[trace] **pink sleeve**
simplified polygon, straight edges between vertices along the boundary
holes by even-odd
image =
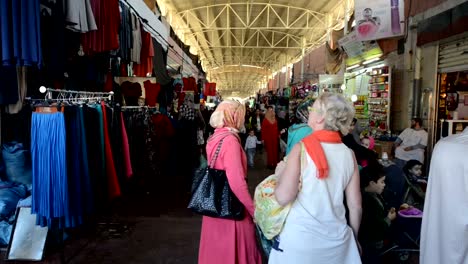
[[[218,166],[223,167],[226,172],[227,178],[231,189],[236,196],[245,207],[252,218],[254,214],[254,206],[252,198],[249,192],[248,187],[246,180],[246,173],[243,162],[243,157],[244,153],[240,144],[236,138],[230,136],[226,138],[225,137],[219,158],[215,165],[221,165],[221,161],[224,166]]]

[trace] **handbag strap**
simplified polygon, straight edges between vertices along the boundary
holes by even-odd
[[[217,159],[223,142],[225,137],[221,139],[220,142],[219,142],[214,155],[211,160],[210,164],[207,164],[209,165],[207,166],[211,168],[215,163]]]
[[[308,164],[306,154],[304,142],[300,141],[301,150],[300,153],[300,171],[299,188],[299,192],[300,192],[302,188],[303,178],[303,174]]]

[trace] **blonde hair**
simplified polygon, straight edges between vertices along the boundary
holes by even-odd
[[[238,130],[244,126],[245,116],[245,106],[237,101],[229,100],[225,100],[219,104],[211,116],[209,124],[214,128],[219,128],[228,127],[233,128]]]
[[[355,112],[353,105],[344,98],[341,94],[327,93],[323,93],[317,98],[317,102],[319,103],[321,111],[325,119],[325,130],[339,131],[343,135],[347,135],[349,131],[350,125],[353,119]]]

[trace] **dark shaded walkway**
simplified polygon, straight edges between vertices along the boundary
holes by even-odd
[[[173,195],[182,196],[158,202],[158,198],[142,195],[129,200],[119,201],[115,206],[116,215],[110,218],[98,221],[99,225],[71,234],[63,252],[66,263],[107,264],[137,264],[144,263],[167,264],[186,264],[197,263],[198,247],[201,225],[201,217],[191,213],[186,207],[188,198],[171,191],[175,187],[168,187],[168,191]],[[249,170],[248,175],[249,187],[252,194],[256,185],[271,172],[265,169],[264,155],[257,155],[257,168]],[[48,251],[45,255],[45,259],[42,263],[60,263],[60,253]],[[162,202],[168,204],[167,208],[161,208],[155,204]],[[2,256],[0,263],[15,263],[3,261]]]
[[[157,208],[155,198],[143,196],[126,201],[121,201],[115,208],[116,213],[113,217],[99,221],[97,226],[70,235],[71,239],[67,241],[64,251],[65,263],[108,264],[141,264],[145,263],[160,264],[197,264],[198,247],[201,224],[201,216],[192,214],[186,207],[187,203],[185,196],[174,200],[169,199],[163,202],[168,204],[168,208]],[[249,170],[248,175],[249,187],[252,194],[258,183],[274,171],[265,169],[265,155],[257,155],[256,168]],[[39,263],[46,263],[61,264],[59,253],[55,253],[48,251],[45,260]],[[417,254],[414,254],[407,263],[419,263]],[[390,258],[383,263],[399,263]],[[6,262],[1,257],[0,263],[23,263],[21,262]],[[172,192],[171,188],[167,189]]]

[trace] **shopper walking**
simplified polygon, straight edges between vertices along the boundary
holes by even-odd
[[[261,264],[261,255],[256,243],[255,230],[254,224],[252,219],[254,214],[254,207],[252,198],[249,193],[246,181],[247,169],[246,156],[240,143],[238,133],[240,128],[244,125],[245,106],[235,101],[227,100],[220,103],[220,104],[212,115],[210,121],[210,125],[216,129],[213,135],[208,141],[206,149],[207,153],[207,160],[212,160],[213,156],[220,140],[224,139],[217,159],[213,167],[216,169],[225,170],[230,187],[234,194],[245,207],[245,217],[241,220],[235,220],[216,218],[205,216],[203,217],[199,252],[198,263],[203,264]]]
[[[247,154],[248,161],[248,165],[250,168],[254,168],[254,162],[256,151],[256,147],[257,143],[261,143],[257,138],[253,129],[252,128],[249,132],[249,134],[246,140],[245,146],[245,150]]]
[[[422,222],[421,232],[420,263],[425,264],[454,263],[461,264],[468,264],[468,245],[467,241],[468,235],[468,219],[467,215],[468,195],[468,172],[466,152],[468,148],[468,127],[460,134],[450,136],[441,140],[436,144],[432,156],[428,183],[424,208],[424,216]]]
[[[288,130],[288,137],[287,142],[286,155],[288,155],[294,146],[305,137],[312,133],[312,128],[308,125],[308,121],[309,115],[308,107],[312,106],[314,101],[310,99],[306,99],[306,100],[299,104],[296,110],[296,123],[291,126]]]
[[[302,145],[296,144],[288,156],[287,162],[278,164],[277,170],[279,177],[275,193],[277,201],[282,205],[293,203],[282,231],[275,242],[269,258],[269,264],[304,263],[348,264],[361,263],[356,239],[359,229],[362,211],[358,168],[352,151],[341,142],[340,133],[347,134],[354,114],[354,107],[342,96],[337,94],[323,93],[309,109],[309,124],[314,131],[302,141],[305,147],[305,151],[301,151]],[[349,210],[349,218],[351,229],[347,224],[344,203],[344,193]],[[307,164],[301,174],[301,152],[306,155]]]
[[[274,169],[278,163],[279,157],[279,138],[280,134],[279,131],[278,124],[273,106],[268,106],[264,119],[261,126],[262,127],[261,132],[261,138],[264,144],[265,149],[267,153],[267,167],[270,169]]]

